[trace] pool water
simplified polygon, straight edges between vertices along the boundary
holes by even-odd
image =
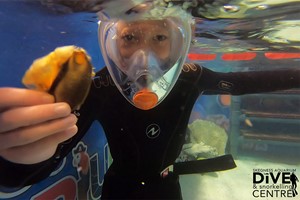
[[[228,171],[194,175],[181,175],[181,180],[184,199],[284,199],[295,198],[287,184],[282,184],[282,179],[276,182],[269,177],[274,174],[281,178],[285,169],[288,173],[294,170],[296,175],[300,168],[299,150],[300,144],[300,111],[299,107],[300,101],[299,90],[293,90],[274,94],[245,95],[240,97],[231,97],[231,101],[225,105],[220,104],[220,97],[208,97],[203,96],[199,98],[199,105],[196,104],[195,109],[202,113],[202,117],[220,124],[220,115],[223,116],[221,121],[229,124],[227,131],[229,138],[227,145],[228,150],[236,159],[237,168]],[[205,9],[201,9],[201,15],[208,17],[199,19],[196,26],[194,43],[188,57],[190,61],[199,63],[214,70],[223,72],[234,71],[273,70],[284,68],[299,68],[300,54],[300,37],[298,33],[300,29],[300,15],[298,11],[300,7],[300,1],[248,1],[230,1],[222,5],[210,5]],[[259,170],[263,172],[259,175]],[[281,171],[280,175],[276,174]]]

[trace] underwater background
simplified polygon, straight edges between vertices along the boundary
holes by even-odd
[[[292,181],[287,178],[292,172],[300,178],[300,90],[295,89],[286,91],[266,94],[237,96],[221,95],[200,96],[194,107],[190,120],[190,134],[177,162],[207,158],[226,153],[232,154],[238,167],[228,171],[180,176],[182,192],[185,200],[197,200],[226,199],[230,200],[273,199],[300,199],[300,195],[294,195],[299,189],[292,190]],[[271,70],[282,68],[299,68],[300,58],[300,0],[285,1],[273,0],[231,0],[210,1],[202,0],[202,7],[192,7],[193,14],[197,16],[194,39],[186,62],[195,62],[215,71],[227,72],[236,71]],[[104,66],[97,38],[97,19],[94,11],[102,1],[93,1],[84,8],[76,7],[71,2],[77,1],[49,0],[36,1],[32,0],[1,0],[0,5],[0,87],[24,87],[21,83],[22,76],[34,60],[49,53],[59,46],[72,45],[84,47],[92,58],[92,62],[97,71]],[[100,198],[103,177],[110,163],[109,150],[101,125],[95,122],[86,135],[48,179],[38,184],[22,188],[0,188],[0,199],[96,199]],[[76,169],[81,166],[86,167],[88,172],[84,174]],[[177,1],[178,4],[191,3],[196,1]],[[215,153],[220,146],[224,147],[222,152]]]

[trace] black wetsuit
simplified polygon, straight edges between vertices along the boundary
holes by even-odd
[[[164,101],[154,108],[146,111],[138,109],[129,103],[116,88],[106,68],[97,73],[90,91],[89,95],[81,109],[78,123],[79,131],[72,139],[60,145],[55,155],[47,161],[34,165],[17,165],[1,159],[0,166],[1,184],[9,186],[30,184],[47,177],[83,136],[89,128],[93,121],[98,120],[103,127],[107,138],[113,159],[113,163],[106,174],[103,189],[103,198],[127,198],[131,199],[154,198],[162,199],[167,198],[180,199],[181,195],[177,174],[170,174],[164,178],[159,175],[167,166],[172,165],[180,152],[185,139],[186,129],[191,111],[196,100],[200,94],[227,94],[238,95],[294,88],[300,88],[300,74],[298,69],[289,69],[273,71],[253,72],[218,73],[194,64],[186,64],[176,84]]]

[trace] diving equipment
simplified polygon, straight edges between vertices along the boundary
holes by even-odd
[[[175,7],[167,8],[154,6],[151,2],[146,2],[134,7],[119,15],[115,13],[111,16],[103,10],[99,15],[99,38],[102,54],[110,74],[120,92],[129,102],[138,108],[144,110],[149,110],[159,105],[172,89],[180,73],[188,51],[191,40],[191,25],[192,21],[189,15],[179,7]]]

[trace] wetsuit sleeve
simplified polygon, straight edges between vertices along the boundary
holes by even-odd
[[[57,167],[61,162],[68,154],[72,149],[81,139],[85,134],[94,120],[93,114],[90,112],[93,107],[91,103],[91,99],[89,95],[79,112],[80,114],[77,124],[78,128],[78,133],[72,138],[58,145],[56,152],[51,158],[42,162],[35,164],[30,165],[13,163],[4,159],[0,157],[0,187],[10,188],[12,187],[16,188],[20,188],[25,186],[34,184],[48,177]]]
[[[226,94],[238,95],[256,93],[270,92],[274,91],[298,88],[300,87],[300,69],[282,69],[270,71],[260,71],[238,72],[222,73],[218,72],[214,72],[206,68],[202,67],[202,72],[201,76],[198,80],[198,85],[204,92],[204,94]]]
[[[48,177],[56,168],[61,162],[64,158],[80,140],[91,125],[92,121],[85,118],[85,120],[79,120],[84,118],[83,117],[78,120],[77,126],[79,130],[77,134],[72,138],[58,145],[56,152],[52,157],[45,161],[35,164],[28,165],[26,164],[21,164],[13,163],[4,159],[0,157],[0,187],[10,187],[19,188],[37,183],[42,180]]]
[[[0,187],[12,187],[17,188],[26,186],[37,182],[45,178],[55,169],[56,165],[52,165],[55,161],[55,160],[54,156],[49,159],[45,161],[35,164],[29,165],[13,163],[6,160],[1,157],[0,158]]]

